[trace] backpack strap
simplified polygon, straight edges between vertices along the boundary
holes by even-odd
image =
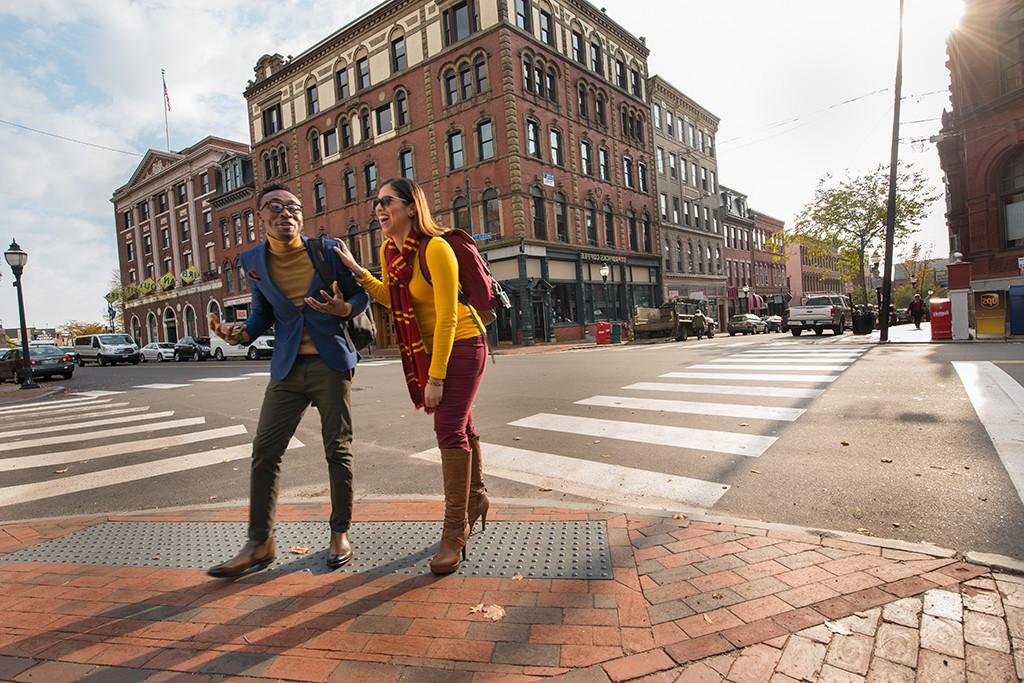
[[[426,248],[432,238],[428,238],[419,240],[418,259],[421,273],[428,284],[432,287],[432,281],[426,259]]]
[[[327,262],[324,252],[324,242],[323,238],[317,237],[312,238],[308,238],[306,242],[306,248],[315,270],[327,289],[330,290],[332,284],[335,280],[331,269]]]

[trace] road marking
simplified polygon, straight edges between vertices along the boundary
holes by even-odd
[[[597,395],[574,403],[588,405],[690,414],[787,421],[795,421],[804,413],[804,409],[789,408],[754,405],[710,403],[609,396]]]
[[[791,358],[769,357],[739,357],[733,356],[729,357],[715,359],[711,362],[718,363],[733,364],[756,363],[763,365],[809,366],[813,368],[822,365],[840,363],[852,363],[856,359],[840,359],[818,358],[809,359]]]
[[[77,399],[71,399],[52,401],[44,403],[38,403],[0,408],[0,417],[49,410],[54,407],[62,407],[74,405],[79,405],[87,403],[91,406],[107,403],[112,399],[98,400],[91,398],[81,398]]]
[[[220,377],[200,378],[192,380],[194,382],[230,382],[243,381],[247,378],[244,376],[240,377]]]
[[[481,449],[486,455],[488,476],[526,483],[537,487],[561,491],[611,504],[656,509],[677,510],[681,507],[711,508],[730,487],[724,484],[645,470],[486,443],[481,443]],[[436,463],[440,462],[439,450],[435,448],[410,456],[418,459]]]
[[[83,410],[93,410],[93,406],[61,410],[57,417],[47,413],[35,415],[29,415],[19,419],[17,424],[21,425],[28,424],[52,424],[89,418],[131,414],[149,410],[149,406],[125,408],[129,403],[119,403],[104,407],[109,409],[77,414],[67,414],[71,413],[77,413]]]
[[[78,396],[91,397],[95,398],[126,393],[122,391],[91,390],[93,391],[76,392],[70,395],[73,396]]]
[[[789,375],[783,374],[775,375],[756,373],[741,373],[737,374],[731,373],[701,372],[670,372],[659,376],[665,378],[696,379],[717,379],[741,381],[767,381],[800,382],[831,383],[840,376],[837,375]]]
[[[655,391],[681,393],[716,394],[790,398],[804,398],[813,399],[821,395],[825,391],[820,389],[771,387],[758,386],[686,384],[678,383],[641,382],[625,386],[624,389],[632,390]]]
[[[29,428],[4,432],[0,432],[0,438],[5,438],[24,435],[73,430],[112,424],[116,424],[169,417],[174,416],[174,411],[162,411],[157,413],[127,416],[121,415],[115,417],[68,424],[61,424],[50,426],[36,426]],[[81,438],[90,438],[90,435],[86,434]]]
[[[251,446],[247,444],[212,450],[90,473],[42,482],[9,487],[0,489],[0,506],[7,506],[114,485],[246,458],[251,455]],[[302,443],[293,438],[287,449],[302,447]]]
[[[997,364],[1024,364],[1024,360],[993,360],[992,363]]]
[[[78,419],[83,416],[76,414],[85,411],[94,411],[99,410],[104,411],[108,409],[116,411],[116,407],[129,406],[128,402],[118,403],[110,403],[106,405],[98,405],[98,403],[107,403],[107,401],[91,402],[87,404],[69,407],[61,407],[55,410],[43,410],[5,415],[0,414],[0,423],[18,421],[18,424],[35,419],[48,421],[60,419]]]
[[[824,351],[810,350],[804,351],[782,350],[750,350],[737,355],[752,356],[804,357],[859,357],[864,352],[854,351]]]
[[[267,377],[271,376],[271,372],[267,372],[259,372],[245,373],[244,377]]]
[[[9,451],[42,446],[46,446],[83,440],[90,440],[153,431],[159,431],[197,425],[206,423],[204,417],[175,420],[159,423],[96,431],[85,435],[79,434],[65,435],[18,441],[0,444],[0,451]]]
[[[1008,374],[990,362],[952,362],[979,417],[986,430],[1020,498],[1024,503],[1024,388]]]
[[[837,371],[841,372],[849,367],[849,365],[805,365],[797,363],[788,363],[785,368],[779,368],[764,364],[730,364],[720,363],[716,361],[715,363],[698,364],[687,366],[688,369],[718,370],[758,370],[762,371],[783,370],[789,370],[795,372],[832,371]]]
[[[85,461],[118,455],[152,451],[192,443],[235,436],[248,433],[243,424],[214,429],[171,436],[128,442],[113,443],[81,449],[10,458],[0,460],[0,471],[11,471]]]
[[[136,385],[132,388],[141,389],[149,389],[162,390],[186,387],[191,385],[189,384],[156,383],[151,384]]]
[[[383,366],[401,363],[401,360],[377,360],[373,361],[360,361],[357,365],[357,367],[372,367]]]
[[[754,457],[760,456],[776,441],[776,437],[763,436],[711,430],[646,424],[625,421],[607,420],[543,413],[539,413],[508,424],[513,426],[584,435],[642,443],[654,444]]]

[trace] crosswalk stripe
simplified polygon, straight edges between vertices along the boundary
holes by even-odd
[[[654,391],[676,393],[686,393],[732,395],[769,397],[813,399],[821,395],[825,391],[820,389],[761,386],[722,385],[646,382],[640,382],[625,386],[624,389],[633,390]]]
[[[738,373],[698,372],[670,372],[659,376],[665,378],[694,379],[716,379],[740,381],[767,381],[800,382],[829,383],[834,381],[840,376],[836,375],[788,375],[784,374],[774,375],[759,373]]]
[[[481,448],[486,454],[488,476],[529,484],[537,487],[563,491],[610,504],[654,509],[677,510],[682,507],[711,508],[730,487],[724,484],[645,470],[492,444],[482,443]],[[418,459],[436,463],[440,461],[439,451],[435,448],[411,456]]]
[[[159,383],[154,383],[152,384],[136,385],[132,388],[141,389],[152,389],[161,390],[179,388],[190,386],[190,384]]]
[[[254,372],[250,373],[245,373],[245,377],[267,377],[271,376],[271,372]]]
[[[0,438],[6,438],[31,434],[36,434],[81,429],[105,425],[141,421],[174,416],[174,411],[164,411],[155,413],[138,415],[120,415],[113,417],[83,422],[45,426],[40,426],[4,432],[0,432]],[[90,438],[88,434],[80,435],[84,438]]]
[[[105,408],[105,410],[93,410],[93,407],[82,407],[60,411],[56,416],[46,413],[23,416],[15,423],[19,425],[42,424],[48,425],[96,417],[101,417],[130,414],[148,411],[150,406],[143,406],[127,408],[130,403],[123,403],[111,404],[107,406],[95,406]],[[94,411],[83,413],[79,411]]]
[[[635,442],[653,444],[755,457],[760,456],[776,441],[776,437],[753,435],[711,430],[657,425],[624,421],[608,420],[542,413],[508,423],[513,426],[584,435]]]
[[[243,381],[247,378],[243,376],[244,377],[218,377],[200,378],[192,380],[194,382],[209,382],[213,383],[218,382],[230,382]]]
[[[842,371],[848,368],[850,365],[803,365],[792,363],[788,364],[785,368],[774,367],[769,364],[730,364],[720,363],[716,361],[715,363],[698,364],[687,366],[688,369],[716,370],[755,370],[764,371],[787,370],[795,372],[834,371]]]
[[[804,409],[754,405],[695,402],[597,395],[574,403],[586,405],[691,414],[786,421],[794,421],[804,413]]]
[[[378,360],[372,361],[360,361],[357,367],[369,367],[384,366],[388,365],[397,364],[401,362],[400,360]]]
[[[115,410],[120,407],[130,405],[126,402],[121,403],[109,403],[105,405],[99,405],[92,403],[84,405],[67,407],[46,411],[35,411],[31,413],[21,413],[10,415],[0,415],[0,424],[17,422],[17,424],[27,423],[33,420],[39,420],[48,422],[58,419],[78,419],[84,415],[78,414],[84,411],[100,411]],[[89,415],[94,413],[85,413]]]
[[[123,391],[93,390],[89,391],[82,391],[71,394],[71,396],[77,396],[97,398],[99,397],[116,395],[126,393]]]
[[[864,355],[862,351],[844,350],[781,350],[762,349],[760,350],[750,350],[741,352],[739,355],[791,356],[806,357],[856,356]]]
[[[249,444],[212,450],[90,473],[36,483],[27,484],[0,489],[0,506],[7,506],[99,488],[207,466],[249,457],[251,450]],[[293,438],[288,447],[290,449],[302,446],[301,442]]]
[[[109,402],[111,399],[98,400],[86,397],[85,398],[50,401],[43,403],[36,403],[0,408],[0,417],[11,415],[16,415],[44,410],[49,410],[55,407],[63,407],[88,403],[91,405],[96,405]]]
[[[204,417],[175,420],[159,423],[96,431],[86,435],[78,434],[54,436],[35,439],[24,440],[0,444],[0,451],[9,451],[71,442],[83,440],[90,440],[153,431],[159,431],[197,425],[206,423]]]
[[[856,359],[845,359],[817,358],[807,359],[771,357],[757,357],[733,356],[732,357],[718,358],[712,362],[719,364],[733,364],[758,363],[764,365],[778,365],[815,367],[822,365],[841,363],[852,363]]]
[[[114,443],[74,450],[0,459],[0,471],[14,471],[61,464],[81,462],[105,457],[150,451],[192,443],[235,436],[248,433],[244,425],[231,426],[170,436],[126,442]]]

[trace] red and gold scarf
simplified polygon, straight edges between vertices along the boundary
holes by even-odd
[[[410,231],[400,250],[393,240],[386,240],[384,257],[385,261],[386,281],[389,291],[393,326],[400,350],[404,373],[411,398],[416,408],[422,408],[429,413],[433,411],[424,407],[424,390],[427,383],[430,361],[415,318],[409,287],[418,253],[419,241],[414,231]]]

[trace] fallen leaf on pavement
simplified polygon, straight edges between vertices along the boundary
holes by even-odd
[[[310,553],[310,548],[305,546],[292,546],[289,551],[298,555],[304,555]]]
[[[553,490],[550,488],[546,488],[542,487],[537,489],[539,490],[537,491],[544,492],[549,492]]]
[[[852,635],[852,630],[842,623],[835,621],[826,621],[824,624],[828,629],[832,633],[845,636]]]
[[[864,512],[859,508],[854,508],[853,513],[852,513],[855,518],[859,519],[863,518],[864,514]]]
[[[217,496],[215,495],[213,495],[209,497],[210,502],[211,501],[213,501],[217,499]]]
[[[706,613],[702,615],[704,620],[708,623],[713,623],[713,621]]]
[[[849,442],[844,440],[839,443],[843,446],[849,446]]]
[[[521,437],[517,436],[513,436],[512,438],[514,441],[518,441],[521,440]]]
[[[686,519],[687,517],[688,516],[682,513],[675,513],[677,514],[673,514],[672,518],[675,519]]]
[[[866,528],[856,528],[855,531],[859,533],[867,535],[871,535],[871,533],[870,529]]]
[[[594,440],[593,442],[594,444],[598,444],[602,442],[599,440]]]
[[[524,577],[520,574],[515,574],[512,578],[512,580],[517,581],[523,581]]]
[[[756,474],[760,474],[760,471],[755,469],[751,469],[750,472]]]
[[[504,617],[506,613],[504,608],[498,605],[490,605],[484,609],[484,615],[492,621],[500,621]]]
[[[68,472],[69,468],[62,468],[64,469],[55,470],[54,473],[57,474],[62,474]]]
[[[892,525],[894,528],[898,528],[900,527],[900,523],[898,522],[893,522]]]
[[[712,597],[717,600],[717,599],[721,599],[723,598],[722,594],[715,592],[717,593],[713,593]]]
[[[484,603],[480,603],[470,608],[470,613],[478,613],[483,612],[484,608]]]
[[[749,426],[749,423],[745,423],[745,422],[743,423],[739,423],[738,427],[739,426],[741,427],[745,427]]]
[[[883,463],[891,463],[894,461],[890,458],[882,458],[881,461]]]

